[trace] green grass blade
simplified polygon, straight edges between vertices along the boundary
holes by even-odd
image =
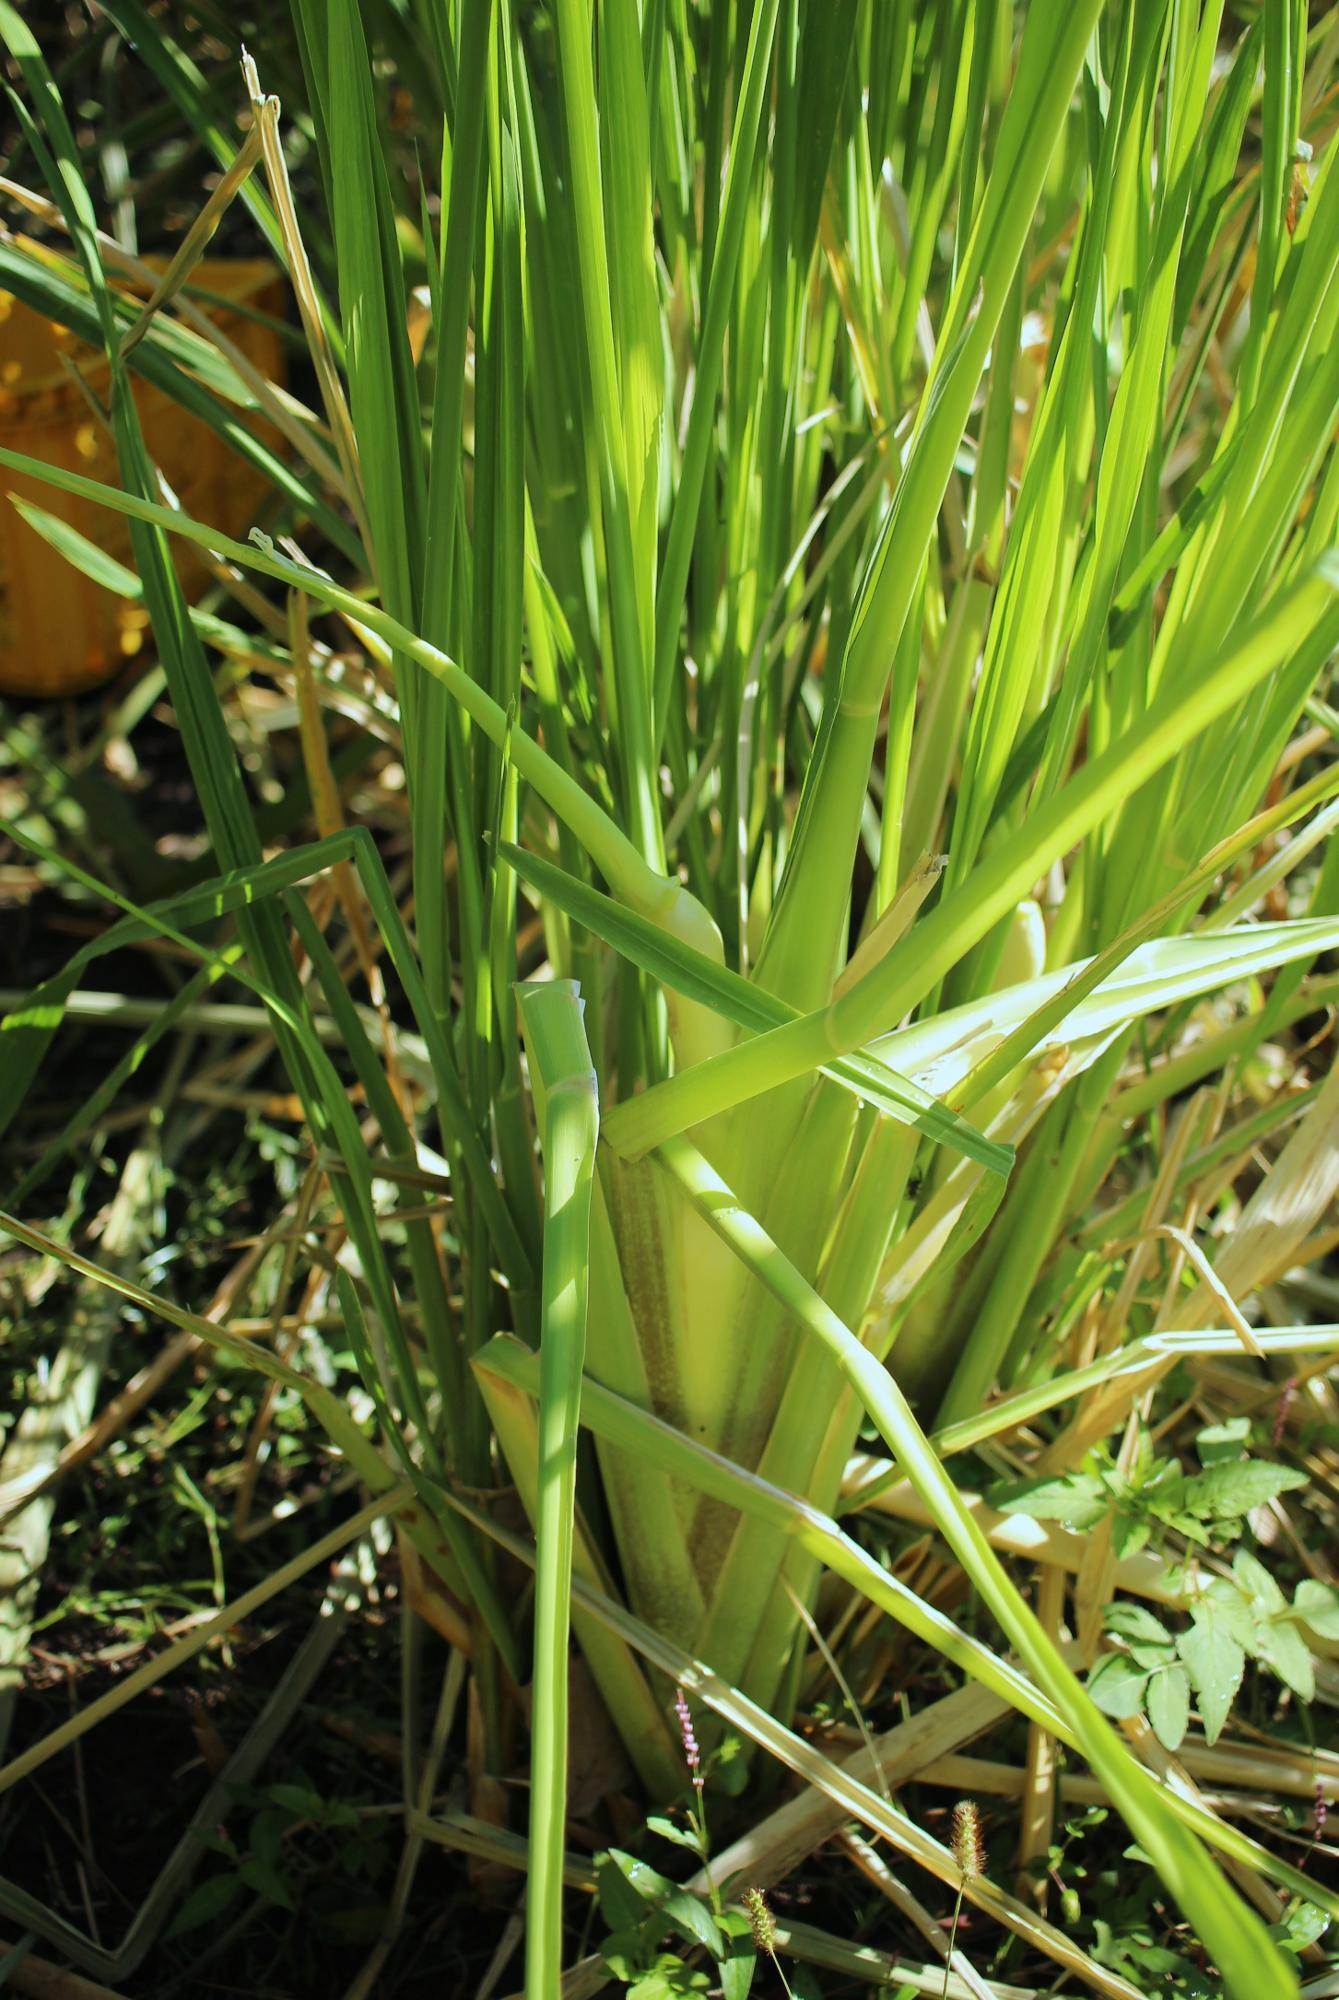
[[[825,1000],[838,967],[849,881],[883,694],[991,343],[1012,286],[1014,272],[1100,5],[1084,0],[1066,10],[1062,26],[1033,12],[1027,18],[1018,68],[1001,129],[991,176],[956,279],[901,480],[860,588],[835,702],[829,707],[804,789],[794,839],[759,967],[759,977],[803,1007]]]
[[[655,697],[657,723],[656,742],[661,740],[668,705],[693,545],[698,525],[724,358],[725,337],[746,221],[780,0],[761,0],[753,10],[722,202],[720,227],[713,248],[689,424],[667,544],[661,566],[660,592],[656,609]],[[723,54],[727,36],[718,37]],[[708,200],[716,193],[709,180]]]
[[[586,1336],[587,1280],[591,1195],[598,1130],[598,1088],[582,1026],[580,1001],[573,983],[525,984],[519,991],[521,1012],[542,1106],[545,1189],[544,1251],[539,1410],[539,1481],[537,1494],[535,1620],[526,1977],[527,2000],[557,2000],[561,1987],[568,1738],[568,1668],[577,1449]]]
[[[611,312],[612,292],[605,210],[616,198],[604,190],[599,155],[599,122],[592,55],[590,0],[557,0],[556,15],[562,100],[569,156],[584,345],[593,404],[614,658],[611,677],[625,824],[638,851],[653,869],[662,865],[663,849],[652,735],[652,664],[645,652],[635,564],[625,422]]]

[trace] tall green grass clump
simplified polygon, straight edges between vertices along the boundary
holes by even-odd
[[[104,7],[207,142],[292,278],[311,394],[278,396],[188,321],[191,240],[148,313],[127,300],[47,58],[10,5],[0,25],[19,74],[31,237],[0,239],[0,285],[106,345],[120,491],[52,472],[51,482],[129,514],[142,592],[213,850],[214,878],[122,918],[6,1023],[5,1108],[13,1111],[94,952],[157,934],[262,1002],[343,1229],[337,1296],[377,1422],[352,1440],[327,1391],[302,1390],[372,1489],[413,1482],[400,1524],[461,1614],[490,1743],[517,1684],[534,1684],[528,1990],[558,1992],[569,1626],[652,1801],[684,1784],[670,1701],[676,1675],[728,1726],[787,1757],[811,1613],[828,1570],[1085,1758],[1235,1995],[1288,1995],[1296,1975],[1208,1850],[1297,1888],[1286,1864],[1154,1776],[1094,1706],[963,1502],[945,1453],[1040,1416],[1055,1467],[1122,1432],[1166,1362],[1130,1340],[1235,1325],[1199,1246],[1153,1308],[1123,1288],[1142,1211],[1104,1233],[1089,1218],[1130,1193],[1167,1105],[1209,1082],[1228,1100],[1257,1047],[1316,1003],[1312,967],[1339,939],[1326,686],[1339,634],[1339,195],[1332,188],[1336,33],[1298,1],[1076,0],[1062,7],[991,0],[294,1],[299,70],[281,106],[259,47],[231,89],[202,75],[140,0]],[[200,544],[241,602],[273,609],[261,671],[296,696],[320,838],[265,850],[212,651],[238,658],[237,625],[187,607],[172,562],[177,538]],[[143,449],[131,389],[138,375],[169,388],[275,480],[265,532],[233,544],[170,504]],[[889,1455],[972,1584],[984,1638],[914,1595],[835,1522],[856,1448]],[[345,819],[326,739],[341,711],[399,748],[413,881],[397,895],[372,832]],[[481,1492],[516,1485],[534,1522],[534,1632],[499,1585],[497,1529]],[[1292,1250],[1318,1220],[1305,1174],[1283,1156],[1274,1209]],[[1282,873],[1319,852],[1298,916],[1269,919]],[[96,575],[100,552],[26,501],[30,521]],[[1231,987],[1238,1018],[1188,1039],[1195,1002]],[[897,1841],[898,1817],[868,1790],[852,1809]]]

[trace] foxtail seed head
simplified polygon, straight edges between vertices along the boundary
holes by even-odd
[[[986,1863],[985,1850],[978,1807],[974,1801],[962,1800],[954,1807],[951,1848],[964,1882],[984,1875]]]
[[[744,1892],[742,1900],[756,1947],[775,1959],[776,1939],[775,1922],[762,1890],[752,1886]]]

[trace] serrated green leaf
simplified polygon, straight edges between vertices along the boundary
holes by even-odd
[[[1293,1600],[1293,1611],[1318,1637],[1339,1641],[1339,1587],[1308,1577],[1297,1586]]]
[[[1105,1615],[1105,1626],[1108,1631],[1131,1642],[1140,1641],[1150,1644],[1170,1647],[1174,1643],[1171,1635],[1161,1621],[1144,1605],[1128,1601],[1120,1601],[1109,1606]]]
[[[1096,1526],[1110,1511],[1110,1497],[1102,1481],[1094,1474],[1077,1474],[1058,1479],[1038,1479],[996,1484],[986,1494],[990,1504],[1000,1512],[1022,1514],[1031,1518],[1059,1521],[1078,1532]]]
[[[1244,1647],[1249,1647],[1254,1637],[1255,1616],[1250,1595],[1245,1595],[1238,1580],[1217,1577],[1212,1579],[1199,1601],[1201,1606],[1211,1605],[1215,1616],[1226,1630]]]
[[[1167,1750],[1174,1751],[1180,1746],[1188,1727],[1190,1707],[1190,1679],[1183,1666],[1171,1665],[1154,1674],[1147,1687],[1146,1700],[1148,1717],[1160,1741]]]
[[[1262,1563],[1246,1549],[1238,1549],[1233,1561],[1233,1574],[1243,1589],[1265,1614],[1272,1614],[1285,1609],[1286,1599],[1278,1584]]]
[[[1260,1622],[1256,1629],[1255,1656],[1272,1670],[1303,1701],[1312,1701],[1315,1691],[1315,1675],[1313,1658],[1300,1631],[1290,1620],[1276,1618]]]
[[[1307,1476],[1298,1470],[1266,1461],[1218,1461],[1185,1483],[1184,1503],[1191,1513],[1203,1520],[1221,1520],[1241,1517],[1285,1492],[1307,1484]]]
[[[1192,1606],[1192,1625],[1178,1637],[1178,1649],[1188,1671],[1207,1741],[1212,1745],[1219,1737],[1243,1677],[1246,1653],[1213,1598],[1205,1597]]]
[[[1202,1464],[1206,1467],[1222,1460],[1236,1461],[1240,1459],[1249,1443],[1251,1432],[1251,1420],[1243,1415],[1206,1428],[1196,1436],[1196,1449]]]
[[[1147,1545],[1151,1538],[1152,1528],[1148,1519],[1140,1515],[1122,1510],[1116,1514],[1113,1524],[1112,1537],[1112,1551],[1118,1561],[1123,1561]]]
[[[1134,1641],[1130,1646],[1130,1655],[1136,1664],[1156,1673],[1165,1667],[1175,1655],[1175,1643],[1169,1635],[1165,1640],[1156,1643],[1145,1640]]]
[[[1088,1677],[1087,1690],[1095,1705],[1105,1714],[1117,1719],[1133,1717],[1143,1711],[1145,1690],[1151,1676],[1125,1654],[1116,1653],[1103,1657]]]

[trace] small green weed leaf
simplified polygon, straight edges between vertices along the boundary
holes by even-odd
[[[1174,1642],[1164,1625],[1146,1606],[1128,1601],[1121,1601],[1110,1606],[1106,1613],[1105,1624],[1107,1631],[1130,1642],[1140,1641],[1151,1644],[1171,1647]]]
[[[1223,1520],[1241,1517],[1285,1492],[1307,1484],[1306,1475],[1300,1471],[1267,1461],[1224,1461],[1215,1462],[1185,1484],[1185,1505],[1202,1520]]]
[[[268,1860],[251,1855],[242,1862],[238,1871],[241,1881],[256,1894],[273,1904],[290,1911],[295,1908],[292,1892],[287,1882],[276,1866]]]
[[[1164,1640],[1156,1643],[1145,1640],[1137,1641],[1131,1644],[1130,1653],[1137,1665],[1156,1673],[1168,1666],[1175,1657],[1175,1643],[1169,1636]]]
[[[1173,1665],[1153,1674],[1147,1689],[1147,1710],[1150,1723],[1163,1746],[1170,1751],[1178,1749],[1185,1735],[1189,1720],[1190,1706],[1190,1682],[1185,1667]]]
[[[696,1897],[683,1890],[676,1890],[658,1906],[666,1918],[690,1942],[700,1943],[718,1960],[725,1957],[725,1945],[718,1927],[706,1905]]]
[[[235,1873],[215,1875],[196,1886],[178,1912],[165,1934],[169,1937],[176,1936],[210,1923],[231,1905],[242,1888],[241,1877]]]
[[[1258,1611],[1266,1615],[1273,1615],[1285,1609],[1286,1600],[1280,1587],[1262,1563],[1247,1550],[1239,1548],[1233,1560],[1233,1573],[1241,1588],[1253,1602]]]
[[[719,1963],[717,1967],[723,2000],[747,2000],[752,1988],[757,1960],[757,1954],[751,1943],[737,1947],[733,1955]]]
[[[1113,1524],[1112,1549],[1117,1560],[1122,1561],[1135,1554],[1151,1540],[1152,1526],[1148,1519],[1140,1515],[1122,1511],[1117,1513]]]
[[[641,1977],[646,1968],[645,1940],[641,1928],[621,1928],[610,1933],[601,1946],[601,1959],[613,1977],[629,1984]]]
[[[647,1818],[646,1827],[668,1841],[697,1853],[701,1854],[701,1839],[694,1827],[683,1827],[662,1816],[652,1815]]]
[[[620,1850],[609,1849],[608,1859],[618,1871],[623,1880],[632,1888],[642,1903],[650,1903],[658,1906],[663,1899],[674,1892],[677,1885],[646,1863]]]
[[[1249,1589],[1245,1595],[1239,1580],[1235,1581],[1224,1578],[1214,1578],[1201,1598],[1197,1609],[1212,1605],[1214,1615],[1241,1645],[1248,1650],[1253,1643],[1255,1627],[1255,1613]]]
[[[1088,1692],[1097,1707],[1109,1716],[1118,1719],[1133,1717],[1142,1713],[1145,1689],[1150,1675],[1125,1654],[1111,1654],[1101,1660],[1090,1675],[1087,1684]]]
[[[286,1783],[278,1783],[268,1788],[267,1796],[273,1804],[298,1819],[311,1819],[319,1822],[323,1817],[325,1802],[320,1794],[309,1787]]]
[[[1216,2000],[1217,1990],[1199,1970],[1175,1952],[1137,1936],[1117,1931],[1102,1919],[1096,1919],[1095,1926],[1097,1940],[1092,1954],[1099,1963],[1130,1976],[1141,1992],[1151,1989],[1150,1974],[1158,1981],[1154,1990],[1171,1995],[1193,1996],[1193,2000]]]
[[[1002,1483],[992,1488],[987,1496],[992,1506],[1002,1512],[1023,1514],[1032,1518],[1058,1521],[1070,1529],[1081,1531],[1095,1527],[1110,1510],[1110,1497],[1102,1480],[1095,1474],[1079,1474],[1059,1479],[1044,1479]]]
[[[1330,1920],[1325,1912],[1301,1898],[1290,1900],[1282,1920],[1271,1928],[1272,1934],[1285,1949],[1298,1954],[1320,1939],[1328,1929]]]
[[[1248,1446],[1251,1432],[1251,1423],[1248,1417],[1240,1416],[1201,1430],[1196,1439],[1196,1448],[1202,1464],[1206,1467],[1225,1460],[1238,1461]]]
[[[726,1957],[725,1946],[719,1929],[706,1905],[643,1862],[619,1850],[610,1849],[608,1858],[643,1905],[649,1905],[663,1916],[666,1922],[691,1942],[702,1944],[717,1960]]]
[[[1296,1625],[1287,1620],[1273,1619],[1261,1622],[1257,1629],[1254,1651],[1257,1658],[1272,1669],[1285,1684],[1305,1702],[1314,1698],[1315,1686],[1314,1662],[1305,1641]]]
[[[749,1776],[749,1763],[741,1737],[729,1733],[721,1741],[710,1758],[709,1769],[713,1789],[730,1798],[740,1797],[747,1785]]]
[[[263,1866],[276,1867],[283,1852],[285,1825],[285,1818],[280,1812],[270,1809],[259,1812],[252,1824],[250,1835],[250,1858]]]
[[[597,1868],[597,1892],[601,1914],[615,1934],[638,1927],[647,1914],[645,1898],[628,1878],[619,1862],[631,1858],[611,1854],[602,1859]]]
[[[711,1982],[709,1975],[689,1968],[675,1955],[666,1953],[660,1956],[652,1967],[630,1988],[628,2000],[677,2000],[677,1996],[699,1994],[710,1990]]]
[[[675,1990],[661,1972],[655,1970],[639,1979],[629,1990],[629,2000],[670,2000]]]
[[[1206,1596],[1192,1607],[1192,1626],[1178,1637],[1178,1650],[1188,1670],[1207,1741],[1212,1745],[1220,1734],[1242,1680],[1246,1652],[1214,1599]]]
[[[1294,1615],[1319,1637],[1339,1641],[1339,1588],[1309,1577],[1301,1582],[1294,1593],[1293,1606]]]
[[[1130,1603],[1118,1603],[1109,1607],[1106,1618],[1106,1629],[1115,1636],[1124,1639],[1136,1664],[1155,1672],[1171,1664],[1176,1658],[1175,1638],[1146,1607]]]

